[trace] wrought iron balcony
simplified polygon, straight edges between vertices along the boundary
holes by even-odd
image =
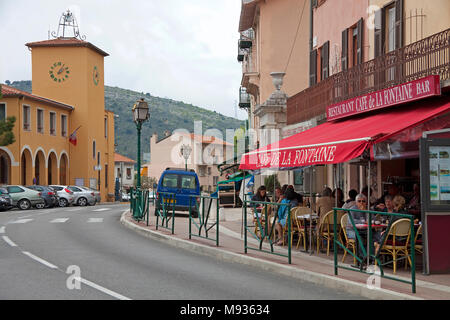
[[[246,88],[242,87],[240,87],[239,94],[239,107],[243,109],[249,109],[251,106],[250,101],[250,97],[246,90]]]
[[[327,106],[373,92],[418,79],[431,75],[439,75],[441,81],[450,79],[450,28],[424,39],[383,55],[342,72],[333,75],[313,86],[289,98],[287,104],[287,125],[294,124],[325,114]]]

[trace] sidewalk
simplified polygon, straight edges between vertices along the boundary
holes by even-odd
[[[325,287],[333,288],[373,299],[433,299],[446,300],[450,299],[450,275],[423,275],[421,269],[421,256],[417,256],[418,266],[416,273],[416,294],[412,293],[410,284],[381,278],[381,289],[369,289],[366,285],[369,275],[342,269],[338,271],[338,276],[334,275],[333,252],[327,257],[326,253],[310,253],[299,251],[304,248],[295,249],[295,240],[292,250],[292,264],[288,264],[288,258],[249,249],[246,255],[244,251],[244,239],[242,234],[242,208],[225,208],[222,212],[219,223],[219,248],[214,241],[193,237],[189,241],[189,220],[186,215],[178,214],[175,219],[175,231],[173,236],[169,230],[160,228],[156,230],[156,220],[153,207],[150,207],[150,222],[148,228],[145,221],[138,223],[133,220],[129,211],[123,214],[121,222],[126,226],[145,236],[188,250],[215,257],[223,261],[242,263],[258,268],[292,277],[300,280],[309,281]],[[401,266],[395,276],[410,281],[409,269],[405,271]],[[258,248],[258,242],[248,232],[248,246]],[[282,254],[287,254],[286,247],[274,246],[275,252]],[[349,266],[353,261],[350,255],[347,255],[345,263]],[[210,237],[215,239],[216,230],[210,229]],[[339,265],[342,265],[342,253],[339,252],[338,257]],[[386,269],[385,274],[391,274],[393,269]],[[191,232],[198,232],[194,225]],[[294,296],[285,298],[295,300]],[[247,221],[252,221],[250,214]]]

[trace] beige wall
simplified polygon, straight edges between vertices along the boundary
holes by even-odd
[[[158,181],[163,171],[168,167],[185,169],[185,159],[178,153],[182,144],[189,144],[193,149],[187,163],[187,169],[193,169],[198,175],[200,184],[207,191],[208,189],[214,192],[214,177],[218,177],[218,181],[223,180],[218,170],[217,165],[225,161],[225,156],[228,148],[232,148],[232,145],[225,146],[217,144],[202,144],[187,137],[174,135],[167,137],[157,142],[158,136],[153,134],[150,141],[151,162],[147,164],[149,177],[154,177]],[[207,158],[200,156],[210,151],[205,151],[206,148],[211,149],[215,149],[217,153],[221,148],[224,156],[211,164],[205,162]]]
[[[404,0],[404,46],[450,28],[450,21],[449,17],[450,13],[450,1],[446,0],[433,0],[429,1],[417,0]],[[389,0],[369,0],[371,5],[377,6],[381,8],[393,1]],[[373,47],[374,41],[374,33],[370,32],[369,38],[370,46],[370,59],[373,59],[374,55],[374,51]],[[420,17],[416,18],[413,16],[424,14],[423,18]]]

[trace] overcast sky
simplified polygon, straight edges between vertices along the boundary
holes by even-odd
[[[81,33],[87,40],[111,55],[105,59],[105,85],[115,86],[181,101],[219,112],[225,115],[234,117],[241,77],[241,68],[236,58],[237,54],[238,27],[241,0],[84,0],[80,1],[72,0],[18,0],[12,1],[0,0],[1,42],[0,49],[0,82],[19,80],[31,80],[31,56],[24,43],[48,39],[48,30],[57,31],[59,19],[62,13],[69,9],[76,15]],[[238,108],[237,114],[239,119],[246,119],[246,114]]]

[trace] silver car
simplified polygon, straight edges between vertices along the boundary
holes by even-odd
[[[93,192],[97,203],[100,203],[101,201],[101,195],[100,191],[87,187],[81,186],[78,187],[80,188],[87,191],[92,192]]]
[[[61,207],[66,207],[72,204],[73,203],[75,198],[73,192],[69,190],[67,186],[61,185],[53,185],[49,186],[51,187],[56,191],[58,199],[59,205]]]
[[[96,201],[95,194],[94,192],[85,190],[78,186],[68,186],[68,189],[72,191],[74,194],[75,199],[74,200],[74,204],[77,205],[82,206],[91,205],[95,205]]]
[[[27,210],[34,206],[34,207],[45,206],[45,200],[41,197],[42,193],[37,191],[29,189],[23,186],[15,185],[7,185],[6,188],[12,200],[12,204],[22,210]]]

